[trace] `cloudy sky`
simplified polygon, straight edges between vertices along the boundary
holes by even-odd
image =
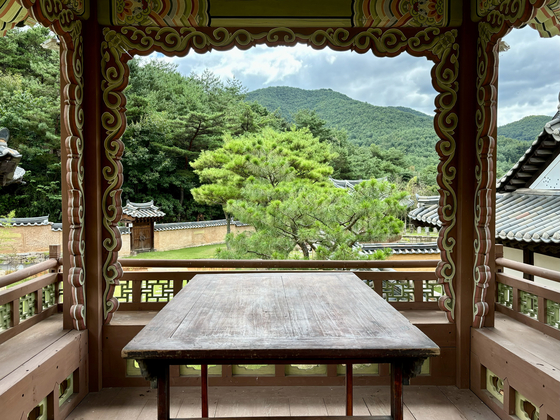
[[[193,72],[199,73],[207,69],[224,78],[237,78],[250,90],[273,86],[291,86],[306,89],[330,88],[355,99],[377,105],[407,106],[429,114],[433,113],[435,92],[431,85],[430,76],[431,63],[424,59],[415,58],[404,54],[395,58],[378,58],[370,54],[360,54],[327,50],[317,51],[305,46],[300,45],[295,47],[282,47],[270,48],[259,46],[246,51],[233,50],[224,52],[215,51],[201,55],[193,54],[183,58],[167,58],[161,55],[157,58],[176,63],[180,72],[187,75]],[[529,115],[552,115],[556,112],[560,87],[560,37],[541,39],[536,31],[527,27],[512,32],[504,39],[512,47],[509,51],[502,53],[500,67],[499,126],[517,120]]]

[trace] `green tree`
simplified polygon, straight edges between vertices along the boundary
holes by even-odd
[[[293,116],[297,128],[308,128],[311,133],[321,141],[329,144],[336,155],[330,163],[333,168],[333,178],[338,179],[350,179],[352,176],[352,170],[349,158],[351,151],[354,147],[348,140],[348,136],[346,130],[340,130],[336,128],[331,128],[327,126],[327,122],[319,117],[317,113],[308,109],[299,109]]]
[[[27,30],[13,30],[0,39],[0,124],[10,130],[9,146],[19,151],[22,155],[21,165],[27,172],[24,178],[26,184],[13,184],[4,188],[0,197],[0,213],[6,213],[16,208],[16,216],[23,217],[49,215],[51,221],[61,221],[61,164],[59,77],[59,62],[58,53],[42,48],[41,43],[54,36],[45,28],[38,26]]]
[[[199,75],[182,76],[177,70],[175,65],[154,61],[141,65],[133,59],[130,63],[131,75],[127,90],[129,126],[123,137],[126,147],[123,162],[126,176],[123,188],[124,197],[133,200],[154,200],[167,213],[166,220],[172,221],[193,220],[199,217],[214,218],[219,214],[219,207],[194,202],[189,190],[201,184],[190,165],[202,151],[215,149],[221,145],[223,135],[240,131],[244,89],[237,80],[223,82],[209,71]]]
[[[238,138],[226,137],[222,148],[202,153],[198,160],[193,163],[196,173],[207,183],[192,191],[196,200],[211,200],[222,205],[226,213],[232,214],[238,219],[253,226],[257,232],[227,236],[228,249],[220,251],[220,258],[288,258],[297,247],[305,258],[310,258],[312,250],[319,258],[347,257],[358,258],[358,252],[355,247],[359,241],[379,240],[402,230],[402,222],[396,217],[401,209],[399,202],[404,193],[396,193],[395,186],[373,180],[364,182],[351,192],[336,188],[327,180],[333,169],[328,164],[333,158],[330,145],[323,143],[306,128],[280,132],[267,127],[258,134],[247,134]]]
[[[203,151],[198,159],[191,164],[201,181],[206,183],[190,191],[199,203],[221,205],[228,222],[228,234],[230,229],[231,213],[227,209],[227,201],[240,197],[240,190],[247,181],[254,180],[275,187],[283,182],[288,182],[298,179],[306,179],[314,182],[323,180],[332,173],[332,168],[327,163],[334,156],[329,147],[322,145],[307,129],[279,132],[270,127],[265,127],[260,133],[248,133],[239,137],[225,136],[223,146],[215,150]]]
[[[288,258],[295,248],[301,250],[304,259],[308,259],[313,251],[316,259],[355,259],[364,258],[359,252],[357,245],[361,242],[379,241],[401,232],[404,223],[397,218],[404,210],[399,203],[406,193],[396,191],[395,185],[374,180],[365,181],[358,185],[351,191],[335,188],[329,182],[311,183],[305,179],[293,182],[282,182],[275,187],[254,181],[250,182],[245,185],[241,194],[242,198],[229,203],[228,207],[241,221],[252,224],[256,230],[256,234],[242,234],[241,238],[228,238],[231,251],[222,251],[221,257],[245,258],[251,256],[261,258]]]

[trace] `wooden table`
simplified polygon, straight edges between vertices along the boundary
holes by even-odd
[[[208,274],[195,276],[122,351],[123,358],[138,360],[146,380],[156,381],[158,390],[158,420],[169,420],[169,366],[176,364],[202,365],[202,417],[208,417],[208,389],[207,364],[315,364],[319,363],[346,364],[346,414],[352,416],[352,363],[391,363],[391,417],[376,417],[376,419],[403,419],[402,384],[418,372],[425,358],[439,355],[439,347],[355,275],[349,272],[282,273],[261,272],[253,274]]]

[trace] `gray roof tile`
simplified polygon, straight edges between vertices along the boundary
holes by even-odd
[[[54,224],[48,220],[48,216],[40,216],[42,217],[19,218],[12,218],[10,223],[14,226],[33,226],[50,225]],[[7,219],[0,219],[0,225],[7,222]]]
[[[125,215],[135,218],[161,218],[165,216],[165,213],[155,206],[153,200],[145,203],[135,203],[128,201],[126,205],[122,210]]]
[[[537,178],[541,171],[553,162],[560,152],[560,109],[550,122],[546,123],[542,132],[516,164],[497,182],[497,192],[510,192],[520,188],[528,188]]]
[[[224,226],[227,224],[226,219],[221,219],[217,220],[209,221],[189,222],[167,223],[158,224],[157,222],[154,226],[154,231],[166,231],[173,230],[190,229],[211,227],[220,226]],[[233,220],[230,224],[237,226],[248,226],[248,225],[238,221]]]
[[[522,242],[547,243],[560,243],[560,191],[548,190],[540,190],[520,189],[510,193],[497,194],[496,201],[496,238],[516,240]],[[425,200],[425,202],[419,202],[418,207],[409,213],[410,219],[437,226],[441,226],[438,215],[432,211],[437,205],[430,204],[434,200]]]
[[[436,242],[431,242],[427,243],[384,243],[362,244],[362,251],[367,254],[371,254],[376,251],[388,248],[393,249],[393,255],[434,254],[439,254],[440,252]]]

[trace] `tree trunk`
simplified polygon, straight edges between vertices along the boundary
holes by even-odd
[[[229,235],[231,231],[231,225],[232,215],[224,211],[225,216],[226,220],[226,231],[227,235]],[[230,248],[229,244],[226,240],[226,249],[229,250]]]
[[[304,259],[308,260],[309,258],[309,250],[306,243],[301,243],[297,245],[299,245],[303,253]]]
[[[229,234],[230,234],[231,230],[231,224],[232,216],[228,213],[224,211],[225,216],[226,220],[226,233]]]
[[[181,208],[183,206],[184,198],[184,187],[180,187],[180,204]]]

